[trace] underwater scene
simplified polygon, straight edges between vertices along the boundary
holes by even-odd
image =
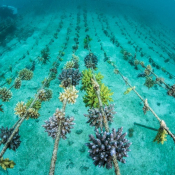
[[[0,7],[0,175],[115,175],[175,175],[175,35],[175,0],[135,1],[126,0],[58,0],[35,0],[0,0]]]

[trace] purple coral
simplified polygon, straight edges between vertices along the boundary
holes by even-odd
[[[61,73],[58,78],[62,84],[64,88],[65,87],[69,87],[70,85],[74,86],[78,85],[82,75],[79,71],[80,70],[71,68],[69,69],[63,69]]]
[[[92,141],[92,142],[85,144],[88,146],[89,150],[89,152],[88,150],[90,156],[94,161],[95,166],[100,166],[98,167],[104,166],[108,169],[112,168],[112,156],[115,154],[118,161],[125,163],[125,159],[122,158],[124,157],[128,157],[127,153],[129,150],[130,152],[129,147],[131,145],[126,138],[125,140],[126,133],[123,133],[122,135],[123,127],[119,128],[117,132],[116,131],[114,128],[112,131],[112,133],[107,133],[106,131],[102,131],[100,134],[98,130],[96,130],[96,137],[95,139],[93,135],[89,135],[90,141]]]
[[[88,110],[88,113],[90,114],[84,114],[85,117],[88,117],[89,121],[88,119],[87,123],[90,123],[91,126],[95,126],[97,128],[102,128],[102,114],[98,108],[92,108]],[[115,114],[117,113],[114,110],[114,104],[112,104],[108,106],[104,106],[103,109],[106,115],[108,121],[111,122],[113,121],[114,115]]]
[[[13,131],[13,128],[10,129],[2,127],[0,129],[0,137],[2,141],[3,145],[4,144],[7,142]],[[20,142],[21,144],[20,137],[18,131],[14,136],[10,142],[8,146],[8,148],[13,150],[16,151],[16,149],[20,146]]]
[[[58,128],[58,124],[59,120],[63,121],[62,122],[61,131],[61,137],[64,139],[68,138],[66,136],[66,134],[71,132],[70,130],[74,127],[71,125],[74,125],[73,120],[75,119],[72,117],[66,116],[68,117],[64,118],[60,119],[56,117],[54,114],[53,116],[48,119],[50,120],[45,121],[45,125],[42,126],[45,128],[45,132],[48,132],[48,135],[52,137],[54,140],[56,137],[57,130]]]

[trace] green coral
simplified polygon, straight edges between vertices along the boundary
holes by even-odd
[[[85,70],[81,73],[83,74],[82,81],[82,85],[81,89],[86,91],[88,88],[92,87],[91,79],[93,78],[92,71],[91,69],[86,69],[88,70]],[[103,84],[101,82],[101,81],[104,77],[103,76],[100,72],[97,74],[95,74],[95,77],[99,85]]]
[[[151,78],[153,77],[146,77],[146,79],[144,85],[148,87],[149,88],[153,87],[155,83],[155,81]]]
[[[124,95],[128,94],[130,92],[134,89],[135,89],[135,85],[134,87],[131,87],[127,89],[124,93]]]
[[[6,81],[8,84],[11,84],[12,80],[11,76],[10,78],[7,78]]]
[[[14,168],[14,165],[17,165],[15,163],[7,158],[6,159],[0,158],[0,166],[5,170],[7,170],[7,168]]]
[[[92,107],[96,108],[100,106],[99,105],[98,99],[95,92],[93,87],[91,86],[89,87],[88,87],[86,91],[87,93],[83,98],[83,100],[85,104],[86,107]],[[108,102],[113,101],[111,97],[113,94],[109,88],[108,90],[108,87],[103,84],[100,87],[100,94],[103,105],[108,105]]]
[[[159,143],[164,144],[164,143],[166,140],[167,134],[168,134],[166,130],[164,128],[160,127],[156,136],[154,140],[152,141]]]
[[[36,100],[32,107],[33,108],[37,110],[39,110],[41,107],[41,101],[40,100]],[[32,98],[31,98],[27,101],[26,106],[28,108],[29,108],[34,99]]]

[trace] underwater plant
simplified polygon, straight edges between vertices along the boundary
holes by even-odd
[[[0,137],[3,145],[4,144],[5,144],[10,136],[14,129],[12,127],[11,129],[5,128],[2,126],[0,129]],[[21,141],[20,140],[19,132],[17,132],[9,143],[8,146],[8,148],[14,150],[12,151],[16,151],[16,150],[20,145]]]
[[[65,99],[69,102],[67,103],[71,103],[73,104],[77,101],[76,100],[78,97],[77,93],[80,92],[76,90],[74,86],[70,87],[68,87],[64,89],[64,92],[60,93],[60,94],[59,98],[62,103]]]
[[[7,170],[9,168],[13,169],[14,167],[14,165],[17,165],[15,163],[7,158],[5,159],[4,160],[2,156],[0,159],[0,167],[1,165],[2,169]]]
[[[31,80],[33,76],[33,72],[30,70],[26,68],[22,69],[21,71],[19,71],[18,75],[21,79],[22,80]]]
[[[63,69],[61,73],[58,78],[59,79],[61,83],[61,87],[65,87],[63,88],[67,87],[72,86],[70,85],[74,86],[78,85],[80,80],[82,76],[82,75],[79,71],[78,69]]]
[[[1,88],[0,89],[0,100],[1,98],[3,102],[9,102],[9,101],[12,97],[12,92],[8,89],[5,87]]]
[[[91,53],[84,58],[85,65],[87,68],[91,68],[96,69],[97,68],[98,60],[96,56],[92,53]]]
[[[129,148],[131,144],[131,142],[130,144],[126,138],[125,140],[126,133],[122,134],[123,129],[124,128],[120,127],[117,132],[115,129],[112,129],[112,133],[109,133],[105,131],[101,131],[101,134],[97,129],[95,135],[96,135],[96,139],[93,135],[89,135],[90,140],[91,142],[86,144],[89,149],[89,154],[92,159],[93,159],[95,166],[101,167],[102,166],[106,166],[107,170],[108,169],[112,168],[113,164],[112,163],[113,157],[111,156],[115,155],[118,161],[125,163],[125,159],[123,159],[123,157],[127,157],[127,152],[130,151]]]
[[[95,126],[95,128],[101,128],[102,130],[104,123],[103,125],[102,118],[102,114],[100,110],[98,109],[100,108],[92,108],[88,110],[88,114],[84,114],[84,116],[88,118],[87,124],[88,122],[90,125],[91,126]],[[107,118],[108,122],[112,122],[114,117],[114,113],[115,115],[116,113],[114,110],[114,103],[113,105],[111,104],[108,106],[105,105],[103,108],[104,111],[106,116],[107,116]]]

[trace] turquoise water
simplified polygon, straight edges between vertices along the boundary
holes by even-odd
[[[160,77],[164,78],[164,82],[170,86],[175,85],[175,31],[172,22],[163,22],[160,18],[159,11],[153,13],[149,8],[155,6],[150,4],[144,8],[137,4],[124,4],[112,2],[103,3],[98,1],[91,3],[87,1],[79,3],[77,1],[60,3],[43,1],[35,3],[33,1],[24,3],[14,2],[7,5],[19,6],[18,13],[20,14],[14,20],[17,28],[3,34],[6,36],[1,40],[0,51],[1,55],[0,60],[0,86],[9,88],[13,94],[12,98],[7,102],[0,101],[0,106],[2,103],[3,112],[0,112],[0,126],[12,128],[19,118],[15,113],[14,109],[17,103],[23,101],[26,103],[30,98],[35,98],[38,89],[42,87],[42,82],[49,74],[54,62],[58,61],[59,65],[57,69],[57,73],[56,78],[51,81],[49,87],[53,93],[52,98],[48,101],[43,102],[39,111],[40,117],[37,119],[24,120],[20,127],[19,132],[21,143],[18,149],[15,151],[7,149],[3,157],[14,161],[16,164],[13,169],[4,170],[0,167],[0,174],[18,175],[42,175],[49,174],[50,164],[55,141],[47,134],[42,126],[55,112],[56,108],[62,108],[62,103],[59,99],[59,94],[64,90],[59,86],[60,82],[58,77],[64,67],[66,62],[71,60],[73,52],[73,47],[76,43],[75,38],[78,38],[78,48],[74,54],[79,57],[79,71],[81,72],[86,69],[84,62],[84,58],[89,54],[88,50],[84,48],[84,38],[88,35],[93,39],[90,42],[90,50],[98,57],[98,63],[96,73],[100,72],[105,78],[101,81],[113,92],[111,104],[115,104],[115,111],[117,112],[114,116],[113,122],[109,125],[109,129],[123,127],[123,131],[128,133],[126,137],[132,144],[126,158],[126,164],[119,162],[119,166],[121,174],[126,175],[136,174],[137,175],[158,175],[160,174],[171,175],[175,174],[175,163],[174,158],[175,152],[173,139],[168,135],[167,140],[163,145],[153,142],[157,132],[149,128],[159,129],[160,125],[154,115],[149,110],[145,116],[142,109],[143,104],[139,97],[132,91],[125,96],[124,93],[128,87],[120,75],[114,73],[114,67],[108,61],[104,61],[104,52],[109,57],[108,60],[113,61],[120,72],[144,99],[148,99],[149,106],[153,109],[160,119],[164,120],[172,133],[175,133],[174,126],[175,102],[175,98],[167,94],[164,84],[156,85],[149,89],[144,85],[145,81],[145,77],[138,77],[138,74],[144,72],[144,68],[139,65],[137,69],[130,61],[137,52],[137,60],[144,61],[145,65],[151,64],[154,73]],[[75,117],[74,127],[68,135],[66,140],[60,139],[55,170],[55,174],[67,175],[74,174],[78,175],[115,174],[114,168],[107,170],[106,168],[95,166],[88,152],[88,147],[84,144],[89,142],[89,134],[95,135],[94,127],[90,127],[84,114],[87,114],[89,107],[85,107],[83,97],[86,93],[81,90],[82,83],[80,79],[80,83],[75,87],[78,91],[78,97],[75,104],[67,104],[65,111],[66,115]],[[30,81],[23,80],[20,89],[10,88],[14,83],[14,79],[18,76],[18,72],[26,67],[33,70],[33,77]],[[41,51],[48,46],[50,59],[44,64],[38,59],[41,58]],[[122,49],[130,53],[127,60],[123,58]],[[65,44],[63,60],[58,59],[59,51],[63,50]],[[8,85],[7,78],[12,78],[12,82]],[[168,16],[171,12],[171,8],[164,17]],[[143,127],[133,123],[137,123],[148,127]],[[4,146],[0,145],[0,152]],[[110,38],[115,37],[115,42]],[[79,29],[76,29],[78,23]],[[31,67],[35,64],[34,68]]]

